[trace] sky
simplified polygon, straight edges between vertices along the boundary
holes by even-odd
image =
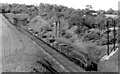
[[[109,10],[107,9],[111,8],[115,10],[118,10],[118,3],[120,0],[1,0],[0,3],[13,3],[26,4],[30,4],[28,5],[33,4],[39,5],[41,3],[47,3],[52,4],[63,5],[69,7],[71,7],[77,9],[84,9],[86,5],[92,5],[93,9],[96,10],[102,9],[103,10]]]

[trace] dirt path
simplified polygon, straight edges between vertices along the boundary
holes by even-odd
[[[29,38],[25,35],[21,33],[17,30],[16,30],[14,26],[10,25],[10,24],[1,14],[0,17],[0,23],[2,20],[2,24],[0,24],[0,28],[2,28],[2,31],[0,31],[0,37],[2,37],[2,38],[1,42],[2,41],[0,45],[2,46],[1,51],[2,49],[2,71],[5,72],[28,72],[32,71],[33,68],[35,68],[39,70],[40,72],[45,71],[46,71],[46,69],[42,67],[42,66],[35,62],[42,59],[43,58],[48,57],[45,53],[40,50],[41,48],[34,44],[33,43],[30,38]]]

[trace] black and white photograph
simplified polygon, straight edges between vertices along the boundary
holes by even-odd
[[[13,74],[20,73],[27,73],[50,74],[85,74],[99,73],[101,74],[105,73],[106,74],[119,74],[120,70],[119,68],[120,64],[118,61],[119,61],[119,53],[118,53],[120,42],[120,34],[119,30],[120,26],[120,1],[118,0],[1,0],[0,3],[0,73],[6,74],[13,73]]]

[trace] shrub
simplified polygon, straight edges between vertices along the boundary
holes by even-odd
[[[91,60],[95,62],[97,62],[99,59],[99,57],[101,54],[100,50],[95,46],[87,46],[88,55]]]

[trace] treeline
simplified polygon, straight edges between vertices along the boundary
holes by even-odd
[[[77,26],[77,30],[76,28],[75,33],[79,35],[82,35],[87,32],[85,31],[93,28],[96,28],[100,30],[103,30],[107,28],[106,21],[107,20],[105,16],[105,14],[111,14],[116,15],[118,12],[112,9],[107,10],[109,11],[99,10],[100,11],[91,10],[90,8],[82,9],[76,9],[78,10],[71,8],[69,8],[65,6],[59,5],[44,4],[42,3],[37,6],[33,5],[18,4],[12,3],[14,4],[2,4],[2,7],[0,7],[0,12],[4,14],[5,13],[22,14],[20,13],[28,14],[32,18],[36,16],[40,16],[46,20],[47,21],[55,20],[58,21],[63,20],[67,22],[68,22],[69,25],[69,29],[73,27],[73,26]],[[95,33],[97,34],[94,34],[92,38],[97,37],[95,36],[99,37],[100,33]],[[117,21],[116,24],[118,24],[120,22],[117,18],[116,20]],[[109,27],[113,27],[112,22],[111,23],[109,26]],[[92,13],[96,13],[98,15],[93,15]],[[87,35],[89,35],[88,33]],[[91,37],[91,34],[90,35]]]
[[[1,9],[0,7],[1,13],[9,13],[18,14],[23,13],[28,14],[34,17],[35,16],[38,14],[38,10],[36,6],[32,5],[18,4],[14,4],[16,3],[12,4],[2,4],[2,5]]]
[[[112,9],[109,9],[109,10],[105,12],[104,10],[95,11],[93,10],[89,10],[88,8],[84,9],[80,10],[82,9],[78,9],[76,10],[72,8],[69,8],[65,6],[59,5],[60,6],[56,5],[44,4],[43,3],[39,4],[39,6],[32,5],[18,4],[12,3],[14,4],[2,4],[2,8],[1,6],[0,11],[3,13],[11,13],[16,14],[23,13],[28,14],[33,17],[37,15],[39,15],[43,17],[47,20],[53,18],[51,17],[55,16],[55,18],[59,20],[60,19],[64,19],[68,21],[70,26],[70,27],[75,26],[75,25],[80,27],[82,25],[90,29],[93,28],[98,28],[103,29],[105,26],[105,17],[102,15],[107,14],[117,14],[117,12]],[[95,16],[92,16],[92,13],[96,13],[99,15]],[[82,16],[85,15],[85,17]]]

